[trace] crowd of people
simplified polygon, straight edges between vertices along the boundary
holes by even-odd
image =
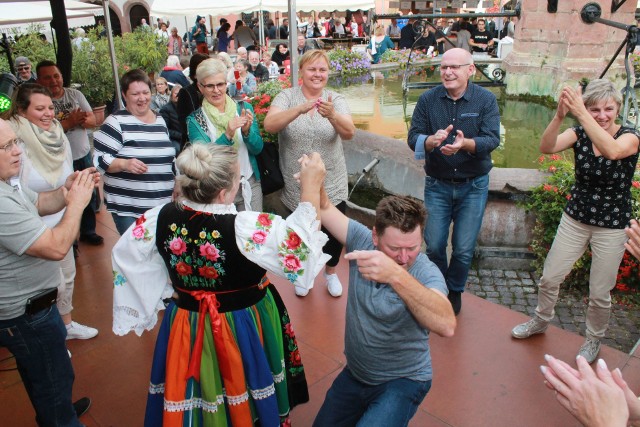
[[[73,370],[64,340],[94,338],[99,331],[71,319],[75,272],[74,241],[100,246],[104,239],[96,233],[99,183],[120,239],[112,250],[114,290],[113,331],[118,335],[154,329],[164,309],[152,362],[145,425],[238,425],[289,426],[291,408],[310,400],[304,368],[286,306],[266,272],[286,278],[302,305],[322,269],[327,292],[338,299],[344,290],[336,271],[343,249],[349,266],[345,336],[346,365],[327,392],[313,426],[407,425],[430,389],[433,373],[428,335],[453,336],[488,196],[491,153],[499,144],[500,113],[495,95],[470,81],[475,72],[473,52],[490,52],[496,31],[480,18],[471,34],[470,23],[439,20],[437,27],[427,27],[423,46],[441,52],[440,85],[421,94],[414,111],[407,141],[417,160],[425,160],[424,204],[406,196],[387,196],[377,206],[373,230],[346,216],[347,172],[342,141],[354,138],[355,128],[345,97],[327,88],[330,60],[323,49],[308,49],[305,35],[325,32],[358,34],[369,28],[364,14],[344,23],[337,17],[306,24],[297,21],[300,84],[276,95],[263,123],[265,131],[277,134],[284,182],[281,215],[264,212],[258,157],[265,147],[252,106],[244,100],[262,82],[281,73],[290,57],[284,42],[261,62],[254,31],[240,21],[231,37],[226,20],[217,28],[219,53],[210,54],[204,17],[198,16],[191,32],[197,53],[191,56],[186,75],[179,57],[183,47],[177,32],[161,26],[170,54],[166,67],[153,83],[142,69],[127,71],[119,81],[126,108],[113,112],[93,135],[93,154],[87,130],[97,125],[82,92],[63,87],[60,71],[53,61],[41,61],[32,74],[28,57],[15,60],[21,80],[10,112],[0,122],[0,296],[0,344],[12,351],[40,425],[81,425],[78,419],[91,403],[87,398],[72,403]],[[595,372],[587,365],[596,361],[607,327],[616,272],[625,250],[640,258],[640,227],[632,218],[630,188],[640,143],[640,132],[615,123],[621,104],[620,94],[608,80],[592,80],[583,93],[567,86],[561,93],[556,114],[540,140],[541,153],[574,150],[576,179],[540,281],[535,318],[512,329],[512,337],[522,339],[545,332],[552,318],[560,284],[589,244],[593,258],[584,345],[578,351],[577,370],[549,355],[541,369],[548,387],[557,392],[559,402],[584,424],[592,426],[600,407],[614,406],[618,413],[599,412],[609,423],[640,421],[639,403],[620,375],[599,361]],[[402,42],[413,30],[410,19],[402,28],[394,19],[388,27],[376,26],[369,45],[375,62],[397,37]],[[579,124],[559,134],[560,124],[570,112]],[[448,46],[445,36],[454,33],[469,46]],[[230,39],[238,44],[235,64],[226,53]],[[290,30],[285,19],[279,35]]]

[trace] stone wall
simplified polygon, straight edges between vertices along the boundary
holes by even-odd
[[[524,0],[522,4],[521,17],[517,25],[513,50],[505,59],[507,93],[516,95],[527,94],[557,97],[562,87],[568,84],[575,84],[583,77],[591,79],[598,78],[627,34],[626,31],[608,26],[600,23],[584,24],[579,16],[583,6],[594,0],[559,0],[557,13],[547,13],[547,0]],[[634,15],[636,6],[636,1],[626,1],[615,13],[611,14],[611,0],[598,2],[602,8],[602,18],[631,25],[635,23]],[[624,86],[625,72],[623,60],[624,50],[605,76],[621,87]]]

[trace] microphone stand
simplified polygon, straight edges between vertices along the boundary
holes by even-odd
[[[631,83],[631,71],[629,61],[629,55],[634,51],[638,41],[638,34],[640,31],[636,25],[628,25],[613,21],[601,18],[602,11],[601,6],[597,3],[592,2],[584,5],[581,11],[581,18],[584,23],[588,24],[599,23],[627,31],[627,36],[620,45],[607,65],[599,77],[603,78],[622,50],[626,45],[625,54],[626,85],[622,92],[624,100],[622,112],[622,120],[625,125],[636,127],[638,126],[638,104],[634,89]],[[632,107],[633,109],[635,118],[635,122],[631,122],[628,118]]]

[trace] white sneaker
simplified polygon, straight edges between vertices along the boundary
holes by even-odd
[[[341,297],[343,290],[342,285],[337,275],[337,274],[325,274],[324,275],[327,281],[327,289],[331,296],[336,297]]]
[[[309,289],[304,288],[300,286],[295,286],[295,294],[300,297],[304,297],[305,296],[309,293]]]
[[[95,337],[98,333],[97,329],[80,324],[74,321],[72,321],[69,325],[66,325],[67,333],[66,340],[73,339],[89,339]]]

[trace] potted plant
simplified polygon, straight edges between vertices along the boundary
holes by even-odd
[[[89,103],[94,109],[97,125],[101,124],[104,119],[105,104],[114,98],[115,85],[111,63],[108,43],[107,39],[98,37],[102,27],[99,27],[88,32],[87,35],[88,40],[84,42],[79,46],[73,45],[73,62],[71,79],[73,84],[77,85]]]
[[[125,63],[128,69],[141,69],[148,73],[153,80],[154,74],[160,72],[165,65],[168,55],[166,44],[162,39],[159,40],[156,34],[139,26],[136,30],[130,33],[124,33],[122,37],[116,38],[115,42],[117,59],[119,64],[124,66]]]

